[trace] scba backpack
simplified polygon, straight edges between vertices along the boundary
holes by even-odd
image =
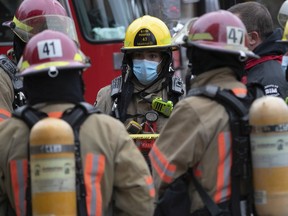
[[[221,89],[216,86],[210,85],[202,87],[190,89],[186,97],[197,96],[206,97],[216,101],[224,106],[229,116],[229,121],[232,138],[232,154],[231,185],[231,197],[230,202],[224,202],[223,204],[217,205],[207,193],[202,186],[197,180],[194,175],[192,169],[189,170],[170,184],[161,197],[159,197],[155,211],[154,216],[173,216],[177,215],[186,216],[191,216],[190,211],[191,201],[188,193],[189,183],[192,181],[204,204],[205,208],[198,210],[191,215],[208,216],[249,216],[253,214],[256,215],[253,198],[252,164],[251,160],[250,143],[250,129],[248,116],[250,106],[255,99],[264,96],[264,88],[258,83],[247,84],[248,95],[244,98],[238,98],[231,90]],[[245,193],[239,189],[245,187]]]
[[[38,149],[32,148],[30,144],[27,145],[28,159],[28,172],[26,194],[26,208],[27,210],[26,215],[32,215],[32,204],[31,170],[31,156],[33,154],[32,150],[37,150],[39,154],[39,152],[49,153],[53,153],[54,149],[58,153],[64,153],[69,151],[70,153],[75,155],[75,179],[76,185],[75,189],[76,193],[77,209],[77,215],[82,216],[87,216],[86,201],[86,193],[83,174],[82,163],[80,148],[79,131],[80,127],[85,120],[92,114],[96,113],[100,113],[100,111],[96,109],[91,105],[84,102],[82,102],[77,104],[73,107],[64,111],[62,115],[61,120],[63,120],[70,125],[74,135],[72,139],[74,138],[70,146],[66,145],[59,148],[59,143],[55,143],[55,145],[51,145],[49,146],[44,144],[40,145]],[[46,113],[39,111],[32,107],[27,105],[24,105],[14,111],[13,116],[25,122],[30,129],[33,129],[33,126],[45,119],[54,119],[49,117]],[[69,172],[69,163],[66,171]]]

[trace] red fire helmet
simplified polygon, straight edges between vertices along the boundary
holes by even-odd
[[[9,21],[3,23],[3,25],[8,27],[23,41],[27,43],[30,38],[36,34],[46,29],[49,29],[62,32],[78,43],[77,33],[74,22],[68,15],[64,7],[56,0],[24,0],[20,5],[16,11],[13,20]]]
[[[245,27],[241,20],[235,15],[230,12],[222,10],[210,12],[203,15],[196,20],[191,26],[187,36],[183,38],[184,42],[183,46],[187,47],[192,46],[196,46],[203,49],[212,50],[216,51],[229,53],[233,54],[237,54],[244,58],[247,57],[260,58],[247,48],[248,39],[248,35]]]
[[[90,64],[87,60],[86,56],[81,52],[76,43],[63,33],[51,30],[45,30],[39,33],[29,40],[24,50],[23,55],[18,64],[18,68],[20,73],[19,76],[32,75],[52,71],[56,71],[66,69],[82,69],[86,68],[90,66]]]

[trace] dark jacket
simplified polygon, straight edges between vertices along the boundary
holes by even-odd
[[[286,52],[286,48],[283,44],[275,42],[278,40],[281,40],[283,31],[279,28],[278,28],[267,38],[258,46],[253,50],[254,53],[260,56],[260,59],[252,59],[247,61],[245,75],[243,81],[245,83],[257,82],[263,85],[266,95],[270,95],[284,98],[288,97],[288,83],[286,80],[285,76],[281,67],[281,63],[282,57]]]

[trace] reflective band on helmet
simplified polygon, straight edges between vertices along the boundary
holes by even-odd
[[[81,54],[77,53],[76,53],[74,57],[74,59],[75,61],[84,62],[83,56]]]
[[[58,61],[60,62],[51,62],[45,63],[35,67],[34,69],[36,70],[40,70],[48,68],[52,66],[59,67],[60,65],[60,67],[69,65],[69,62],[62,62]]]
[[[14,16],[13,21],[15,23],[16,27],[27,32],[29,32],[34,28],[25,24],[20,21]]]
[[[22,71],[23,70],[29,67],[30,67],[30,65],[28,61],[24,61],[21,63],[20,61],[19,63],[21,66],[20,70]]]
[[[198,40],[213,40],[213,38],[211,34],[209,33],[195,33],[197,34],[189,35],[188,38],[193,41]]]

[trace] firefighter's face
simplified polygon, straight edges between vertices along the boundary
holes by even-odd
[[[157,51],[143,51],[141,52],[134,52],[132,55],[132,59],[136,59],[143,60],[143,59],[151,61],[159,62],[163,59],[162,58],[161,52]]]

